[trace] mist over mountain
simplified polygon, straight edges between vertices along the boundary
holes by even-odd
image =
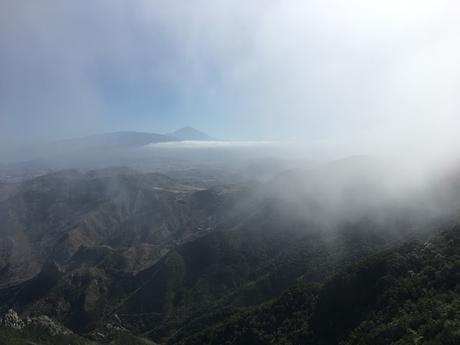
[[[2,313],[12,308],[25,318],[46,315],[65,328],[98,342],[116,338],[120,334],[142,335],[158,343],[220,342],[228,337],[219,333],[199,333],[199,329],[230,324],[241,317],[258,317],[258,305],[276,298],[286,290],[300,284],[326,284],[327,279],[343,269],[377,253],[415,239],[425,240],[441,229],[448,229],[459,221],[460,199],[459,170],[451,170],[421,185],[405,181],[403,166],[398,164],[400,177],[383,180],[390,172],[384,162],[368,157],[353,157],[348,159],[283,172],[265,181],[241,179],[238,183],[205,186],[197,175],[194,180],[179,175],[175,178],[155,173],[141,173],[129,168],[109,168],[84,172],[69,170],[52,173],[18,183],[2,185],[0,248],[2,258],[0,272]],[[232,335],[236,344],[250,336],[244,331],[240,336]],[[294,298],[313,298],[297,294],[294,289]]]
[[[357,334],[373,341],[383,336],[398,340],[412,335],[408,329],[388,336],[386,330],[369,330],[369,325],[381,322],[382,327],[403,327],[404,321],[399,313],[410,313],[411,328],[428,339],[456,339],[448,327],[433,328],[423,304],[434,300],[439,309],[455,310],[455,304],[443,301],[444,294],[455,294],[457,281],[439,277],[428,294],[420,295],[420,287],[430,274],[434,259],[442,271],[455,272],[456,257],[451,255],[457,243],[446,240],[460,221],[460,166],[456,160],[432,166],[413,157],[359,155],[335,160],[306,160],[294,155],[281,155],[269,146],[235,145],[191,146],[170,146],[181,141],[154,134],[123,132],[65,141],[61,145],[74,150],[47,159],[14,166],[21,178],[5,179],[0,185],[0,314],[5,316],[0,335],[6,342],[44,340],[43,344],[58,344],[62,336],[73,344],[126,343],[187,344],[254,343],[267,344],[308,342],[330,345],[343,341],[353,345]],[[398,308],[410,299],[401,291],[412,278],[414,285],[414,308],[422,308],[425,319],[418,322],[409,307]],[[407,262],[397,272],[386,268],[401,254]],[[428,253],[416,242],[440,244]],[[439,251],[450,257],[446,267],[436,258]],[[397,293],[399,298],[387,300],[387,293]],[[442,315],[442,320],[458,321],[455,317]],[[381,306],[386,303],[393,307],[390,312]],[[334,313],[336,304],[340,309],[341,317]],[[362,292],[355,296],[349,289]]]
[[[460,345],[460,179],[459,92],[460,68],[460,4],[449,0],[389,0],[375,3],[367,0],[201,1],[156,0],[34,1],[1,0],[0,11],[0,345]]]

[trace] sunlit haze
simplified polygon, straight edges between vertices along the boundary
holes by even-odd
[[[220,139],[243,141],[288,141],[317,146],[336,145],[356,153],[389,152],[431,152],[436,155],[449,153],[458,142],[460,69],[459,15],[460,5],[455,1],[431,0],[411,0],[371,2],[365,0],[259,1],[131,1],[111,0],[89,1],[22,1],[4,0],[0,5],[0,145],[8,147],[92,134],[124,130],[166,133],[186,125],[194,126]]]

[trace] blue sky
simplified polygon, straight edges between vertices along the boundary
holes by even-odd
[[[376,3],[365,0],[292,0],[276,1],[208,0],[186,1],[131,0],[31,1],[3,0],[0,4],[0,144],[4,146],[37,141],[119,130],[166,132],[188,125],[201,129],[215,137],[239,140],[289,140],[309,142],[359,143],[363,145],[386,146],[389,141],[406,145],[417,145],[428,137],[449,146],[456,137],[454,129],[458,123],[460,69],[458,65],[460,54],[458,14],[460,9],[456,1],[412,0],[392,0]]]

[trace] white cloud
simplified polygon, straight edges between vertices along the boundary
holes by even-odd
[[[179,141],[175,142],[170,142],[154,143],[146,145],[145,148],[154,148],[177,149],[215,149],[238,148],[244,148],[279,147],[283,146],[278,142],[264,141]]]
[[[460,142],[456,130],[459,126],[460,41],[459,3],[447,0],[390,0],[378,2],[365,0],[301,0],[269,1],[201,0],[192,2],[149,0],[52,1],[41,0],[26,4],[15,0],[5,0],[0,5],[0,47],[5,54],[0,65],[0,135],[14,139],[20,133],[51,135],[79,131],[94,132],[128,124],[140,130],[156,126],[180,126],[188,124],[204,129],[216,137],[324,142],[351,146],[358,150],[410,150],[446,152]],[[113,95],[113,81],[125,86],[120,95]],[[133,99],[128,99],[125,90],[131,91]],[[173,95],[165,101],[164,93]],[[164,101],[172,110],[162,107]]]

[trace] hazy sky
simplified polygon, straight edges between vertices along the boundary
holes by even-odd
[[[381,147],[391,145],[452,147],[458,141],[460,98],[460,4],[456,1],[430,0],[392,0],[380,1],[358,0],[198,0],[194,1],[118,0],[1,0],[0,7],[0,145],[40,139],[58,138],[118,130],[165,132],[187,125],[197,127],[216,137],[241,140],[301,140],[305,142],[346,143]]]

